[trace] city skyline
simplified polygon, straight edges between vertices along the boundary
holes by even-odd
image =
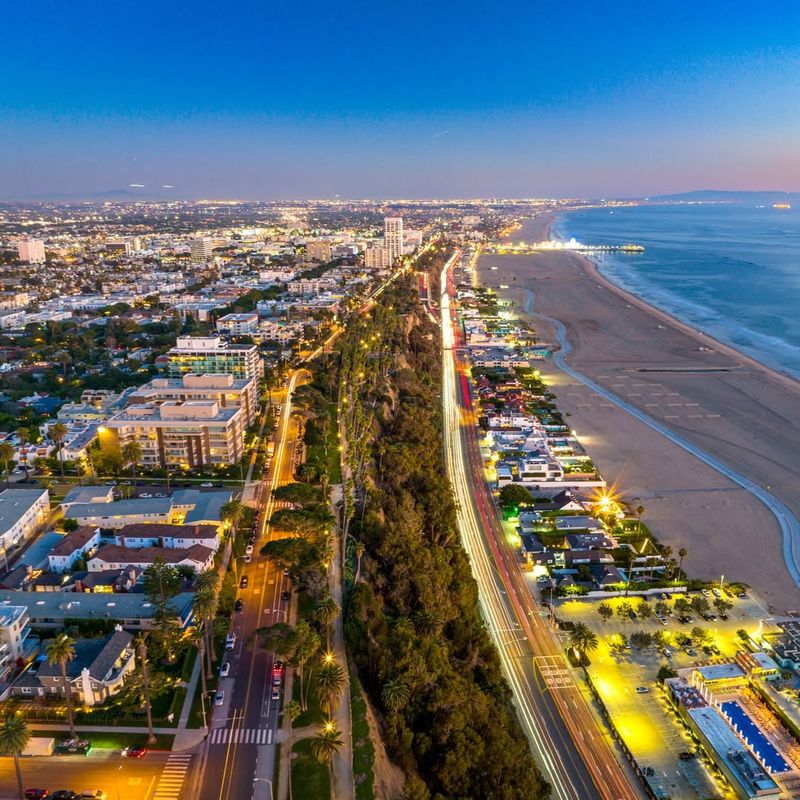
[[[800,190],[800,160],[793,139],[800,117],[799,49],[794,34],[800,23],[798,7],[726,11],[722,3],[681,4],[643,10],[633,3],[562,9],[513,3],[491,16],[478,3],[429,9],[414,3],[393,10],[357,4],[335,9],[313,2],[299,12],[244,3],[219,18],[210,4],[196,4],[192,15],[148,3],[101,6],[12,8],[7,15],[8,66],[0,83],[0,197],[10,199],[145,191],[148,197],[257,199],[433,197],[638,196],[703,189]],[[38,51],[30,58],[31,36]]]

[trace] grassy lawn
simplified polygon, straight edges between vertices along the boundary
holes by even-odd
[[[79,732],[80,736],[87,738],[91,741],[93,749],[118,750],[128,747],[141,745],[153,750],[172,750],[174,735],[158,735],[156,744],[147,744],[147,735],[146,731],[142,733],[101,733]],[[67,735],[62,731],[57,732],[33,728],[31,732],[33,736],[42,737],[53,737],[57,740]]]
[[[374,800],[374,746],[370,737],[369,725],[367,719],[366,703],[355,675],[354,669],[351,665],[350,672],[350,692],[352,727],[353,755],[353,773],[355,785],[355,794],[356,800]]]
[[[293,728],[298,728],[314,724],[320,724],[324,717],[317,700],[314,684],[314,675],[312,674],[312,680],[307,692],[307,702],[308,708],[294,720]],[[295,670],[294,674],[292,699],[299,703],[300,701],[300,688],[299,670]],[[309,671],[308,663],[305,668],[305,677],[307,682]],[[319,662],[316,662],[312,667],[315,673],[319,666]]]
[[[295,798],[305,798],[319,800],[324,800],[330,796],[330,783],[327,767],[319,762],[311,752],[311,739],[302,739],[293,746],[294,757],[291,770],[292,791]]]

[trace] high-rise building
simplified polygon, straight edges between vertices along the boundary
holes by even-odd
[[[392,259],[388,247],[368,247],[365,252],[365,267],[368,269],[388,269],[392,263]]]
[[[402,256],[404,251],[403,219],[399,217],[384,218],[384,245],[388,249],[392,263],[398,258]]]
[[[32,264],[36,264],[45,263],[46,258],[45,256],[44,241],[36,239],[27,239],[18,241],[18,254],[21,261]]]
[[[190,249],[192,261],[199,262],[206,261],[212,257],[213,247],[213,240],[209,237],[195,237],[190,242]]]
[[[220,336],[184,336],[178,338],[175,346],[156,361],[165,366],[169,377],[179,378],[188,373],[207,374],[230,374],[237,378],[260,378],[263,373],[263,363],[259,355],[258,348],[254,345],[237,345],[228,343]]]

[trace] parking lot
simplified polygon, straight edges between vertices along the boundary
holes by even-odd
[[[766,610],[752,596],[745,599],[727,598],[734,606],[727,612],[728,619],[707,620],[690,611],[691,622],[681,623],[674,608],[677,597],[692,598],[697,594],[679,595],[665,601],[670,614],[664,615],[665,625],[655,617],[645,618],[638,614],[634,620],[626,613],[621,615],[616,611],[624,603],[629,603],[635,611],[642,600],[636,596],[599,600],[583,598],[563,600],[558,603],[556,612],[560,623],[586,623],[598,637],[598,648],[589,653],[590,664],[588,672],[610,715],[618,732],[652,784],[659,787],[665,796],[688,798],[722,797],[720,790],[702,757],[687,758],[686,754],[695,754],[696,747],[668,703],[657,680],[659,669],[666,665],[676,670],[704,662],[730,660],[742,646],[736,632],[742,628],[753,634],[759,627],[767,629]],[[705,646],[718,648],[720,655],[704,652],[701,646],[690,647],[693,656],[675,642],[676,635],[689,635],[695,626],[707,630],[709,638]],[[628,640],[636,630],[669,639],[666,657],[664,647],[653,644],[647,647],[621,646],[623,636]],[[615,613],[605,620],[597,611],[601,602],[607,603]],[[564,629],[562,635],[566,644],[569,633]],[[647,601],[654,609],[657,598]]]

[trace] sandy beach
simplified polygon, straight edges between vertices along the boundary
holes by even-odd
[[[800,401],[800,385],[662,313],[604,279],[592,263],[577,254],[550,252],[523,256],[484,255],[479,262],[481,280],[490,286],[509,285],[498,292],[515,300],[521,313],[534,292],[534,311],[563,322],[573,349],[567,360],[572,367],[765,488],[800,516],[800,426],[796,423]],[[545,361],[542,369],[557,396],[558,403],[608,481],[617,485],[627,503],[645,506],[644,518],[660,541],[674,548],[687,547],[686,568],[690,574],[710,579],[743,580],[779,611],[800,609],[800,591],[783,562],[781,532],[773,515],[758,499],[657,432]],[[551,219],[545,218],[527,224],[514,235],[529,241],[546,239]],[[541,340],[556,342],[553,327],[533,318]]]

